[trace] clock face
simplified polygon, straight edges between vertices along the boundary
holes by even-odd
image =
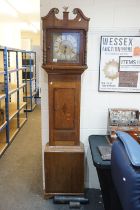
[[[59,33],[55,32],[57,33],[53,33],[52,38],[53,43],[52,54],[52,61],[55,62],[72,63],[79,63],[79,59],[80,45],[80,33],[76,32],[63,32]]]

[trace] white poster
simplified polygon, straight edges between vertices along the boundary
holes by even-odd
[[[101,37],[100,54],[100,65],[99,86],[99,91],[109,91],[128,92],[140,92],[140,37],[136,36],[103,36]]]

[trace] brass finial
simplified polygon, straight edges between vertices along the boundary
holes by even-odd
[[[65,13],[66,11],[67,13],[68,8],[69,7],[65,6],[63,8]]]

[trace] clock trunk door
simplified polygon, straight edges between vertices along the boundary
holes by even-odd
[[[54,91],[54,112],[55,126],[54,124],[55,129],[70,129],[70,130],[74,129],[74,125],[75,105],[75,89],[73,88],[55,88]]]
[[[80,76],[78,75],[60,75],[49,75],[49,95],[50,99],[49,103],[50,131],[50,145],[79,145],[79,122],[80,104],[79,100],[80,96],[79,94],[80,86]]]

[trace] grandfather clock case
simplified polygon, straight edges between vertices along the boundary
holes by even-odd
[[[48,88],[49,94],[48,98],[49,106],[49,142],[46,146],[44,153],[45,188],[45,194],[47,198],[57,194],[70,195],[84,194],[84,147],[80,140],[79,134],[80,132],[80,101],[81,79],[81,75],[87,68],[86,60],[87,54],[86,46],[87,40],[87,35],[89,20],[80,9],[76,8],[73,11],[75,18],[73,19],[69,19],[68,7],[64,7],[63,18],[59,19],[57,15],[60,11],[56,8],[51,9],[46,17],[42,17],[43,37],[43,62],[42,67],[48,74]]]

